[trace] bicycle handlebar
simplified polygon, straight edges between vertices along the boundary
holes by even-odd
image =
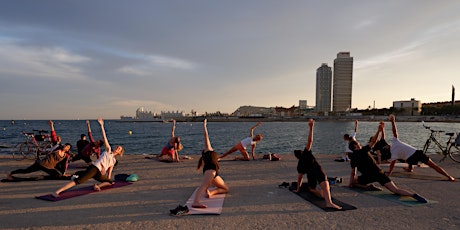
[[[32,130],[40,133],[38,134],[47,133],[49,132],[45,130],[34,130],[36,129]]]
[[[429,129],[433,134],[434,132],[441,133],[446,131],[440,130],[435,130],[431,129],[428,125],[427,127],[423,121],[422,120],[422,124],[425,129]]]

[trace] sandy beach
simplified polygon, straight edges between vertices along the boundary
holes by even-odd
[[[277,187],[284,181],[291,182],[296,180],[296,160],[293,154],[283,154],[281,161],[258,160],[249,162],[231,161],[232,155],[222,161],[220,173],[230,188],[230,193],[226,196],[221,215],[192,215],[180,217],[169,216],[169,210],[180,204],[184,204],[201,181],[202,173],[196,170],[197,156],[179,163],[164,163],[149,159],[142,155],[130,155],[122,157],[114,173],[136,173],[140,179],[132,185],[77,197],[57,202],[52,202],[35,199],[35,196],[47,194],[64,185],[67,181],[37,181],[0,183],[0,229],[203,229],[385,229],[460,229],[460,201],[457,197],[460,187],[460,183],[447,181],[430,168],[415,168],[415,178],[391,177],[399,187],[416,192],[437,203],[413,207],[406,206],[377,197],[353,191],[343,186],[348,184],[350,165],[345,162],[334,162],[335,155],[315,155],[330,177],[343,177],[343,183],[330,186],[333,197],[357,207],[356,211],[326,212],[299,197],[287,189]],[[1,156],[0,164],[3,179],[11,169],[22,168],[32,165],[32,161],[16,161],[8,156]],[[456,178],[460,178],[460,164],[447,159],[439,164]],[[81,161],[72,163],[69,172],[80,170],[76,166],[85,164]],[[80,186],[93,185],[92,180]],[[402,168],[395,168],[396,172],[401,172]],[[440,157],[432,156],[436,160]]]

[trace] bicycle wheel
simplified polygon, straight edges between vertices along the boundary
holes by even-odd
[[[423,148],[423,153],[425,153],[426,154],[431,143],[431,139],[427,139],[427,140]]]
[[[456,146],[452,145],[449,148],[448,153],[449,151],[449,157],[454,161],[460,163],[460,146]]]
[[[24,157],[28,159],[33,160],[37,158],[37,154],[38,148],[34,143],[30,142],[26,142],[26,147],[24,153]]]
[[[38,152],[37,154],[38,158],[42,159],[43,158],[48,154],[50,153],[52,145],[50,141],[43,141],[42,143],[41,141],[39,148],[38,147]]]
[[[21,143],[20,143],[15,146],[13,151],[12,153],[13,159],[18,160],[18,161],[21,160],[25,159],[25,153],[24,155],[25,150],[27,153],[27,143],[25,142]]]

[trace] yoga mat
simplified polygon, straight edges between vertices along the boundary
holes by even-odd
[[[185,205],[188,206],[189,210],[189,215],[220,215],[222,211],[222,208],[224,200],[226,194],[219,194],[215,195],[211,198],[207,198],[206,199],[205,194],[200,200],[201,203],[207,206],[207,208],[193,208],[192,206],[198,187],[192,194],[190,198],[187,201]]]
[[[326,203],[324,199],[324,198],[317,197],[317,196],[308,191],[307,185],[303,184],[302,185],[300,192],[296,193],[292,191],[296,189],[297,189],[297,182],[292,182],[290,187],[289,188],[290,191],[296,194],[305,200],[310,202],[311,203],[327,212],[339,211],[344,211],[357,209],[356,207],[331,197],[332,202],[336,204],[337,205],[342,207],[342,209],[340,210],[335,209],[326,207]]]
[[[364,189],[358,188],[350,188],[347,186],[343,186],[357,192],[373,196],[390,201],[396,203],[410,207],[419,206],[430,204],[439,203],[436,201],[427,199],[428,203],[423,203],[419,202],[413,198],[408,196],[401,196],[393,193],[387,190],[385,189],[387,188],[381,188],[384,190],[380,191],[368,191]]]
[[[17,177],[13,176],[13,180],[3,179],[2,178],[1,182],[16,182],[31,181],[48,180],[70,180],[70,176],[66,177],[57,178],[49,176],[45,176],[27,177]]]
[[[423,180],[433,180],[444,181],[448,181],[447,177],[440,176],[424,175],[418,174],[415,172],[393,172],[391,176],[392,177],[407,178]],[[459,180],[459,178],[455,178],[458,180]]]
[[[88,194],[96,192],[100,192],[93,189],[93,186],[85,186],[87,187],[83,187],[75,189],[68,190],[61,193],[59,197],[55,197],[50,194],[40,196],[36,196],[35,198],[49,201],[59,201],[71,198]],[[101,188],[101,192],[110,189],[122,187],[133,184],[129,182],[120,181],[116,181],[113,185]]]

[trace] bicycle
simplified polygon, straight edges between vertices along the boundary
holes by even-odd
[[[40,157],[47,154],[50,150],[52,146],[51,139],[50,135],[44,133],[48,132],[44,130],[32,130],[35,132],[30,133],[22,131],[22,133],[25,137],[26,140],[17,144],[14,148],[12,155],[14,159],[18,160],[29,159],[33,160],[34,159],[40,159]],[[38,134],[34,133],[38,131]]]
[[[454,139],[455,133],[451,132],[448,133],[444,131],[440,130],[434,130],[432,129],[423,122],[422,124],[425,129],[429,129],[431,132],[430,136],[427,139],[423,148],[423,153],[426,153],[430,147],[430,146],[432,142],[436,145],[430,149],[434,149],[436,146],[442,151],[437,153],[439,154],[443,154],[445,156],[439,162],[443,161],[448,155],[453,161],[460,163],[460,133],[456,135],[458,136]],[[440,134],[440,133],[444,133],[449,137],[447,141],[445,146],[442,145],[436,136]]]

